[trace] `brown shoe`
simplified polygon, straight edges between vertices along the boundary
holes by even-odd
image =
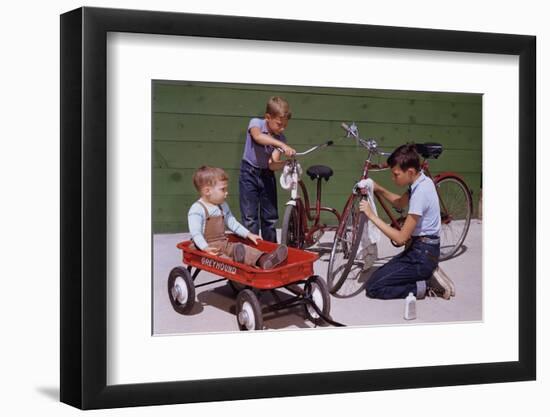
[[[244,263],[246,251],[244,244],[240,243],[236,243],[233,249],[233,260],[238,263]]]
[[[263,254],[259,259],[257,263],[261,269],[272,269],[276,267],[282,263],[287,259],[288,255],[288,250],[287,246],[283,244],[279,246],[273,251],[269,253]]]
[[[427,283],[427,290],[426,295],[430,296],[434,295],[442,298],[446,300],[449,300],[451,296],[451,290],[446,281],[445,281],[438,275],[436,274],[431,276]]]

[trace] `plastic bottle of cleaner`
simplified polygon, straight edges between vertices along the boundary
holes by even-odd
[[[404,319],[407,320],[411,320],[416,319],[416,298],[411,291],[406,298],[405,300],[405,304]]]

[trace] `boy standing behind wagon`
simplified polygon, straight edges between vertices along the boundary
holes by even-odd
[[[264,119],[256,118],[251,119],[248,125],[246,139],[240,170],[239,183],[239,195],[242,223],[252,234],[259,234],[260,230],[262,239],[273,242],[277,242],[276,231],[276,224],[278,220],[276,181],[274,171],[282,168],[286,162],[280,160],[281,153],[277,148],[281,149],[287,157],[294,155],[296,150],[287,145],[287,140],[283,133],[291,116],[289,104],[284,98],[275,96],[268,99]]]

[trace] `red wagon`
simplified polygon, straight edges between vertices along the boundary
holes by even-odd
[[[329,318],[330,306],[330,296],[325,281],[314,274],[313,263],[320,257],[314,253],[293,248],[288,248],[288,259],[281,265],[274,269],[264,270],[245,265],[224,257],[215,256],[190,247],[192,241],[183,241],[176,246],[183,251],[183,262],[187,267],[174,267],[170,273],[168,281],[168,294],[173,307],[179,314],[188,314],[192,309],[195,302],[195,288],[226,280],[237,294],[237,302],[236,309],[238,325],[241,330],[259,330],[263,328],[263,317],[260,299],[263,291],[271,290],[277,302],[267,306],[267,310],[272,311],[290,308],[300,304],[304,306],[306,317],[314,323],[319,324],[324,322],[335,323]],[[201,269],[224,278],[197,285],[194,282]],[[255,247],[264,252],[269,252],[275,249],[277,245],[271,242],[261,241]],[[293,296],[283,301],[279,300],[274,290],[279,288],[286,288]],[[231,242],[251,243],[235,235],[227,235]]]

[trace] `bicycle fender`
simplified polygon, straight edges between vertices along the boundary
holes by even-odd
[[[459,174],[455,172],[451,172],[449,171],[447,172],[442,172],[438,174],[433,177],[433,181],[436,182],[439,180],[449,177],[454,177],[458,178],[463,182],[466,184],[466,183],[463,177]]]
[[[297,206],[297,202],[294,200],[290,200],[284,204],[286,205],[284,206],[292,206],[296,207]]]

